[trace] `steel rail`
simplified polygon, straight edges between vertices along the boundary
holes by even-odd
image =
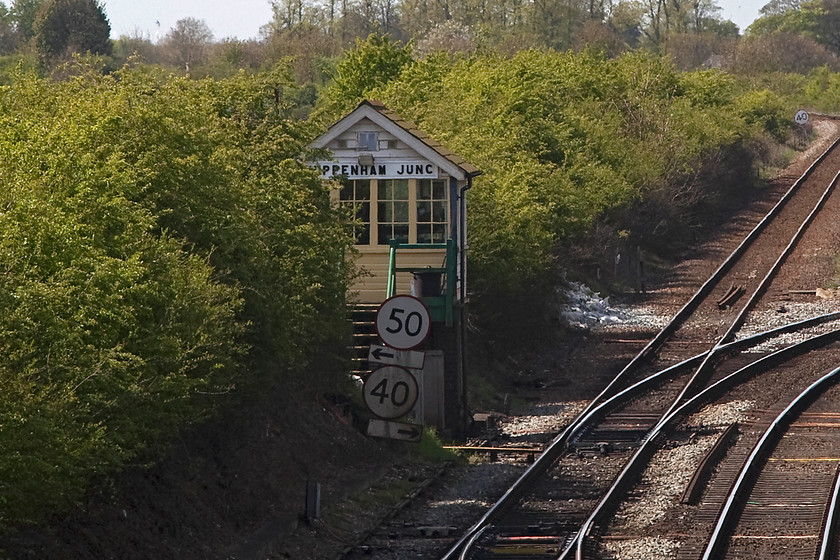
[[[753,449],[741,470],[727,498],[703,555],[702,560],[712,560],[717,558],[725,545],[724,536],[730,529],[734,522],[734,518],[742,504],[735,504],[744,493],[749,491],[750,484],[763,466],[762,460],[778,442],[785,431],[787,426],[809,403],[814,396],[820,394],[826,390],[828,385],[837,381],[836,376],[840,372],[840,368],[836,368],[813,383],[788,404],[786,408],[777,416],[763,434]]]
[[[559,435],[524,473],[514,483],[505,493],[463,537],[452,546],[443,558],[464,560],[469,550],[494,520],[509,506],[511,501],[521,495],[529,481],[543,473],[536,466],[557,458],[546,459],[546,452],[560,440],[564,449],[572,430],[570,425]],[[729,343],[723,347],[723,351],[731,351],[747,349],[780,335],[802,330],[840,319],[840,311],[785,325]],[[593,408],[582,420],[587,423],[592,421],[596,414],[603,411],[610,405],[630,398],[651,384],[656,383],[682,369],[702,360],[704,354],[701,353],[653,374],[620,392]],[[551,465],[544,465],[545,469]]]
[[[594,408],[583,418],[578,431],[570,441],[582,434],[588,426],[595,423],[597,419],[605,416],[604,411],[611,407],[615,407],[620,403],[631,399],[647,390],[649,385],[662,381],[684,369],[702,361],[706,354],[701,353],[654,373],[611,397]],[[840,320],[840,311],[811,318],[758,333],[742,339],[724,344],[720,346],[720,354],[745,350],[780,335],[808,328],[836,320]]]
[[[584,418],[590,416],[590,412],[604,401],[614,395],[619,384],[646,359],[660,348],[664,343],[693,312],[731,268],[737,260],[793,196],[801,185],[840,143],[839,137],[816,159],[785,193],[773,207],[719,266],[690,299],[659,332],[570,423],[548,446],[536,460],[514,483],[492,507],[471,527],[456,542],[441,558],[441,560],[452,560],[457,556],[463,558],[459,551],[467,552],[469,546],[477,541],[477,534],[481,532],[521,495],[522,489],[534,478],[542,474],[558,458],[565,448],[572,435],[576,434]]]
[[[831,499],[828,505],[827,511],[824,517],[824,524],[822,530],[822,534],[821,545],[815,560],[832,560],[834,557],[834,552],[838,529],[837,524],[840,513],[838,509],[840,502],[840,467],[836,472],[832,487]]]
[[[595,525],[613,508],[618,504],[621,493],[635,475],[639,474],[655,451],[655,443],[666,427],[708,401],[715,395],[725,391],[743,376],[754,375],[768,369],[773,365],[800,355],[805,352],[840,340],[840,328],[785,347],[765,356],[732,373],[696,394],[670,413],[664,421],[655,426],[629,460],[583,525],[577,534],[558,557],[558,560],[568,559],[574,549],[576,560],[583,560],[585,539]]]
[[[824,205],[840,179],[839,171],[830,182],[815,206],[794,233],[789,242],[730,324],[727,330],[715,344],[695,373],[672,404],[670,409],[663,417],[679,405],[681,401],[690,396],[709,368],[717,358],[723,345],[733,338],[745,321],[747,316],[764,294],[769,285]]]
[[[839,137],[819,156],[793,184],[762,219],[747,235],[692,296],[689,300],[660,331],[613,379],[592,401],[594,403],[605,397],[615,390],[616,385],[645,359],[661,347],[665,341],[690,315],[732,267],[739,258],[774,218],[780,213],[783,208],[810,175],[828,156],[840,143]]]

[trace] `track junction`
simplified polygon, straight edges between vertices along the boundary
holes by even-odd
[[[735,558],[837,558],[836,535],[840,447],[840,299],[830,300],[825,311],[804,319],[789,311],[812,300],[836,279],[840,241],[840,141],[833,142],[733,247],[722,242],[719,252],[730,251],[697,287],[690,277],[677,281],[669,292],[675,307],[672,320],[638,351],[591,402],[565,425],[501,497],[464,531],[446,529],[435,556],[447,560],[477,558],[557,558],[572,559],[675,558],[680,560]],[[676,456],[693,468],[668,472]]]

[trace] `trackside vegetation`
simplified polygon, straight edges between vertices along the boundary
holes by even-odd
[[[347,268],[343,257],[351,242],[342,220],[330,204],[328,191],[314,172],[298,162],[309,135],[305,124],[291,120],[278,92],[290,83],[282,71],[215,82],[173,78],[148,68],[127,69],[107,76],[85,67],[74,70],[76,77],[58,83],[22,73],[0,92],[0,306],[0,523],[39,520],[80,500],[93,477],[114,472],[123,465],[152,462],[175,434],[238,397],[259,395],[282,382],[295,386],[287,371],[307,363],[315,345],[332,343],[344,327]],[[331,382],[326,369],[305,384],[323,391]]]
[[[378,98],[486,172],[469,193],[470,279],[478,310],[490,300],[495,307],[535,293],[536,285],[549,288],[553,273],[585,261],[607,260],[604,247],[627,241],[642,247],[670,247],[693,242],[692,231],[721,219],[725,199],[747,195],[755,186],[755,170],[763,156],[759,147],[786,141],[794,110],[784,98],[765,88],[753,89],[728,73],[717,70],[678,72],[668,58],[637,50],[612,59],[595,52],[561,53],[549,50],[525,50],[507,58],[491,54],[462,57],[440,54],[404,63],[388,80],[370,84],[362,95]],[[377,41],[359,42],[356,49],[371,52],[349,55],[337,66],[338,84],[331,91],[342,112],[359,101],[345,85],[362,72],[359,60],[400,60],[401,47]],[[385,64],[370,76],[383,77]]]

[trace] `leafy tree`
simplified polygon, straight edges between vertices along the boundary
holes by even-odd
[[[186,72],[190,72],[191,68],[204,63],[206,59],[208,48],[214,36],[204,20],[188,17],[177,21],[175,25],[163,39],[163,48],[172,63],[183,68]]]
[[[606,24],[596,20],[588,20],[579,31],[575,34],[574,41],[575,50],[579,52],[589,50],[596,52],[602,52],[609,57],[616,57],[628,49],[628,45],[616,31],[615,29]]]
[[[259,70],[267,61],[267,54],[264,42],[251,40],[245,41],[234,39],[226,39],[210,45],[206,62],[202,69],[201,74],[219,79],[230,77],[242,70],[252,72]],[[192,76],[198,76],[193,71]]]
[[[838,67],[837,56],[813,39],[802,35],[782,32],[768,34],[749,36],[739,43],[736,52],[734,70],[740,73],[754,75],[764,73],[781,72],[788,73],[807,74],[815,68],[823,66]]]
[[[815,0],[811,2],[803,3],[801,7],[802,14],[814,37],[817,41],[836,54],[840,54],[840,0]]]
[[[783,15],[791,11],[797,10],[801,4],[801,0],[772,0],[765,5],[758,11],[764,16]]]
[[[10,10],[10,17],[19,36],[22,43],[27,43],[35,34],[34,28],[38,13],[45,1],[43,0],[13,0]]]
[[[57,61],[67,59],[71,53],[86,53],[106,55],[111,53],[110,26],[102,6],[95,0],[46,0],[38,13],[33,26],[35,46],[42,61],[48,65],[54,65]]]
[[[113,44],[113,49],[112,54],[118,67],[125,63],[131,58],[136,57],[136,60],[151,64],[161,63],[164,61],[159,48],[146,36],[136,33],[131,35],[121,35]]]
[[[14,22],[11,14],[4,4],[0,3],[0,55],[7,55],[14,52],[18,41],[18,35],[14,27]]]
[[[80,501],[92,479],[128,465],[153,461],[181,430],[239,399],[258,399],[283,387],[315,392],[341,379],[324,349],[340,347],[338,336],[345,327],[345,295],[349,273],[344,256],[353,240],[316,172],[297,161],[309,136],[308,127],[288,117],[291,109],[277,92],[291,84],[285,69],[221,81],[178,79],[148,67],[140,66],[104,76],[92,69],[60,82],[24,74],[0,91],[0,178],[6,186],[0,196],[0,251],[5,273],[1,279],[0,351],[6,358],[0,366],[0,481],[0,523],[36,521]],[[295,375],[317,358],[321,375],[316,379]]]
[[[833,72],[827,67],[821,67],[813,70],[809,75],[804,88],[809,104],[816,107],[820,107],[824,110],[834,112],[840,109],[840,74]]]
[[[644,0],[643,5],[645,9],[644,23],[641,28],[648,41],[658,47],[664,44],[672,34],[696,33],[700,34],[710,32],[721,33],[729,37],[733,32],[732,26],[721,21],[719,16],[720,8],[715,0],[684,1],[680,0]]]
[[[386,84],[397,77],[412,61],[411,45],[401,46],[399,42],[392,41],[388,36],[371,34],[365,41],[357,40],[355,48],[346,52],[336,68],[328,97],[333,102],[328,111],[332,118],[352,108],[373,89]]]
[[[439,51],[443,51],[451,53],[470,53],[475,51],[476,45],[473,32],[467,27],[454,21],[450,20],[429,30],[422,39],[417,42],[416,49],[418,56],[422,57]]]
[[[836,55],[840,53],[840,3],[836,0],[813,0],[808,2],[784,4],[778,7],[769,3],[766,7],[766,15],[755,21],[749,28],[750,33],[756,35],[767,35],[778,32],[801,36],[812,39],[831,51]]]
[[[297,78],[300,83],[315,82],[319,81],[319,62],[336,57],[340,54],[340,46],[337,38],[331,36],[327,30],[315,25],[303,24],[289,30],[283,30],[273,31],[264,42],[266,53],[266,59],[276,61],[289,60]]]
[[[733,38],[725,39],[718,35],[708,33],[702,34],[689,33],[689,34],[672,34],[664,46],[665,52],[671,57],[678,69],[683,70],[693,70],[708,64],[713,66],[716,60],[720,61],[719,67],[728,68],[732,65],[735,59],[735,50],[739,42]]]

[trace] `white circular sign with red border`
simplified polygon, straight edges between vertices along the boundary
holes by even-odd
[[[430,331],[430,315],[428,309],[422,301],[415,297],[407,295],[396,295],[384,301],[377,312],[376,321],[376,330],[378,335],[386,345],[399,350],[406,350],[414,348],[424,342]]]

